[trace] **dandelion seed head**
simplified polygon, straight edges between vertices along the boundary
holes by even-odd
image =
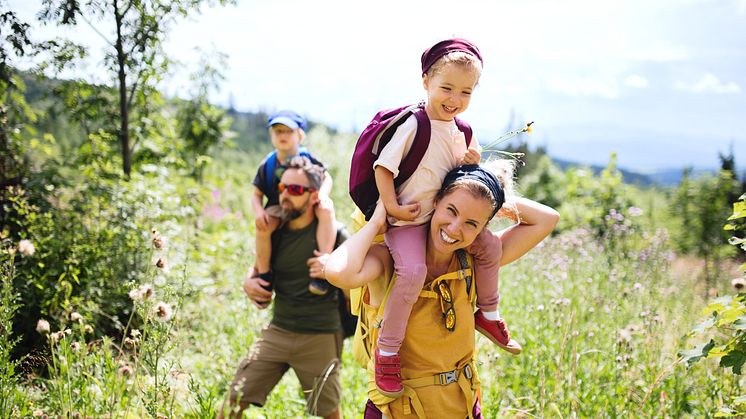
[[[46,335],[50,333],[50,326],[49,322],[43,319],[39,319],[36,326],[36,331],[42,335]]]
[[[732,287],[733,286],[735,290],[739,292],[743,291],[746,286],[746,279],[742,277],[738,278],[734,278],[731,282]]]
[[[19,252],[24,256],[32,256],[35,252],[35,247],[33,243],[29,240],[25,239],[21,240],[20,240],[17,246],[18,252]]]
[[[172,309],[170,305],[160,300],[153,308],[153,312],[157,320],[162,321],[160,322],[165,322],[171,319],[172,314]]]

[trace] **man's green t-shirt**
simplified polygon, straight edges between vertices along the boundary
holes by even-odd
[[[313,251],[317,248],[316,237],[317,221],[315,220],[308,226],[299,230],[290,230],[285,225],[272,235],[272,260],[271,265],[274,273],[273,278],[275,292],[272,324],[289,331],[297,333],[333,333],[340,330],[339,293],[333,286],[325,296],[314,295],[307,289],[311,280],[307,260],[314,256]],[[346,235],[343,228],[338,228],[337,245],[344,241]]]

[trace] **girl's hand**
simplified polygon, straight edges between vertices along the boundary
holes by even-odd
[[[399,220],[406,221],[414,221],[419,214],[421,209],[419,201],[414,203],[405,205],[396,205],[396,207],[391,209],[387,209],[388,215],[393,217]]]
[[[479,151],[475,149],[471,148],[469,148],[464,156],[463,161],[462,159],[462,164],[479,164],[481,160],[481,155]]]

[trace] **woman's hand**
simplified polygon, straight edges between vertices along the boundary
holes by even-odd
[[[309,276],[313,278],[325,279],[325,268],[329,257],[329,253],[322,253],[317,250],[314,250],[314,257],[307,259],[307,265],[309,268]]]

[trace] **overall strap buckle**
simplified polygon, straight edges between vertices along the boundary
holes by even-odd
[[[459,371],[456,369],[451,371],[440,373],[438,376],[440,386],[441,385],[447,385],[458,381],[458,379]]]

